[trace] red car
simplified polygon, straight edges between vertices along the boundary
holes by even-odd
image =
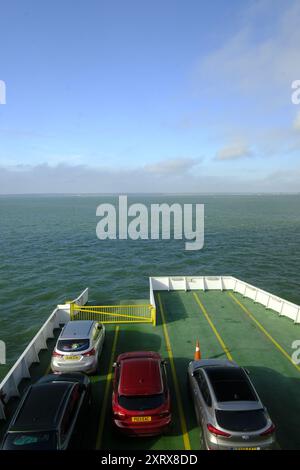
[[[144,436],[153,436],[165,432],[168,428],[171,422],[170,399],[170,394],[168,389],[165,362],[157,352],[131,352],[119,355],[117,361],[114,365],[115,371],[114,376],[112,401],[113,419],[115,426],[121,431],[129,435]]]

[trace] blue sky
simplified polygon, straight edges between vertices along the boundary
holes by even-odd
[[[135,1],[72,1],[4,0],[1,5],[0,36],[0,79],[6,83],[6,105],[0,105],[0,193],[81,192],[150,192],[154,191],[181,192],[255,192],[300,191],[300,107],[291,103],[291,82],[300,78],[300,5],[298,1],[265,0],[259,1],[215,0],[211,2],[193,0]]]

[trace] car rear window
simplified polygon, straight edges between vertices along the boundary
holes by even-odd
[[[56,436],[55,432],[16,433],[15,432],[8,434],[4,442],[3,449],[8,450],[50,450],[56,448]]]
[[[236,411],[222,410],[216,410],[216,418],[219,426],[229,431],[239,432],[247,432],[256,431],[261,429],[265,427],[267,423],[263,408],[259,410]]]
[[[87,339],[77,339],[75,340],[59,340],[57,345],[57,349],[60,351],[65,352],[79,352],[85,350],[89,348],[89,340]]]
[[[128,410],[144,411],[150,409],[156,409],[164,403],[164,394],[154,394],[156,395],[142,396],[131,396],[119,395],[119,405]]]

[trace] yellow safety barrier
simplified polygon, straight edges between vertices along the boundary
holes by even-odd
[[[149,304],[123,305],[97,306],[91,305],[85,306],[81,306],[71,302],[70,305],[70,316],[71,320],[93,320],[108,324],[131,323],[152,323],[155,327],[156,323],[156,308]]]

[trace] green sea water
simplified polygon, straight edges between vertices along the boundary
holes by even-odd
[[[287,299],[300,304],[300,195],[198,196],[153,196],[137,195],[129,197],[129,202],[154,203],[203,203],[205,207],[205,238],[203,250],[186,252],[183,240],[99,240],[96,235],[96,207],[104,202],[117,203],[117,196],[0,196],[0,339],[7,343],[7,366],[0,366],[0,378],[4,375],[57,304],[75,297],[86,287],[90,287],[90,301],[102,303],[114,303],[126,299],[148,298],[148,277],[158,275],[233,275]]]

